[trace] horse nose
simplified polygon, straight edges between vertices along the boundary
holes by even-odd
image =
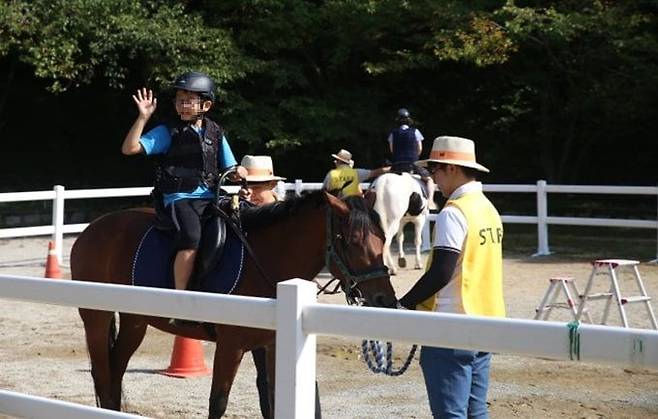
[[[372,302],[372,306],[376,307],[389,308],[396,308],[397,304],[397,300],[395,296],[381,293],[378,293],[373,297]]]

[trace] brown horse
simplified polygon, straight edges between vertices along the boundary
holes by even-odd
[[[241,211],[242,226],[248,233],[248,241],[259,262],[247,257],[240,282],[234,294],[275,298],[276,291],[274,283],[296,277],[312,281],[326,264],[333,275],[339,278],[348,298],[361,300],[364,304],[383,307],[394,307],[397,301],[382,256],[384,235],[368,202],[360,197],[342,201],[324,192],[314,192],[307,195],[266,206]],[[271,404],[273,400],[274,331],[221,324],[214,325],[214,336],[205,327],[170,324],[169,319],[119,312],[119,331],[115,333],[115,313],[81,308],[79,312],[84,324],[97,402],[103,408],[120,410],[122,380],[130,358],[142,341],[148,325],[170,333],[193,338],[217,341],[209,403],[209,418],[219,418],[225,413],[230,390],[243,354],[255,348],[266,346]],[[151,209],[135,209],[111,213],[92,222],[80,235],[71,250],[72,279],[127,285],[131,283],[132,260],[141,238],[155,220]],[[266,273],[262,274],[257,267],[258,262]]]

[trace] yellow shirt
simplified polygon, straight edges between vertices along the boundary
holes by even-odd
[[[347,181],[353,181],[343,189],[340,195],[342,197],[357,195],[362,193],[359,182],[360,182],[358,170],[348,166],[340,166],[330,171],[327,176],[326,189],[329,191],[340,190]]]
[[[466,219],[467,233],[452,281],[457,289],[463,312],[467,314],[500,317],[505,317],[505,307],[502,286],[502,245],[503,231],[502,222],[496,209],[480,190],[469,192],[448,201],[445,206],[453,206],[459,209]],[[433,310],[436,303],[436,295],[416,307],[422,310]],[[431,263],[431,254],[426,266],[427,270]]]

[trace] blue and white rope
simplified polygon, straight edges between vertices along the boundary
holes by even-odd
[[[405,362],[401,368],[397,370],[393,370],[393,347],[391,342],[386,342],[386,353],[384,354],[382,347],[382,343],[379,341],[362,340],[362,356],[368,367],[373,373],[382,373],[389,376],[401,376],[409,367],[417,349],[417,345],[413,345]]]

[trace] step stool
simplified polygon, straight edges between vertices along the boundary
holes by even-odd
[[[587,302],[593,300],[606,300],[604,311],[601,324],[606,324],[612,301],[614,300],[618,308],[623,326],[628,328],[628,322],[624,305],[634,303],[643,303],[647,310],[653,329],[658,330],[658,325],[650,302],[651,298],[647,293],[638,270],[638,266],[639,262],[634,260],[614,259],[593,260],[592,264],[593,268],[586,286],[584,293],[581,297],[576,319],[579,320],[586,311]],[[617,270],[622,267],[630,267],[633,271],[634,277],[641,293],[639,296],[623,297],[620,292]],[[608,276],[610,280],[610,288],[608,292],[594,293],[590,294],[596,276],[601,276],[603,275]]]
[[[535,320],[547,320],[553,308],[565,308],[570,310],[574,318],[577,319],[577,310],[580,300],[580,296],[573,278],[571,277],[553,277],[549,279],[550,283],[548,288],[540,304],[536,309]],[[566,303],[556,302],[562,290],[566,299]],[[592,322],[587,309],[584,309],[583,315],[588,322]]]

